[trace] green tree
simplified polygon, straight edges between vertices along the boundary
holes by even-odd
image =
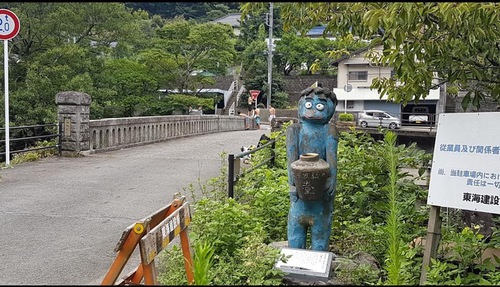
[[[149,74],[147,66],[129,58],[122,58],[120,59],[110,59],[106,60],[102,69],[99,75],[99,88],[110,91],[107,96],[96,95],[93,99],[96,103],[109,111],[110,108],[105,106],[111,106],[115,107],[115,114],[104,114],[104,116],[111,117],[136,116],[140,115],[141,111],[147,109],[144,107],[146,104],[145,97],[156,92],[158,85],[155,78]]]
[[[265,28],[268,34],[269,27],[268,18],[270,11],[270,6],[268,2],[256,2],[252,3],[246,3],[242,5],[240,9],[242,13],[240,20],[241,24],[240,35],[239,40],[241,41],[240,45],[247,45],[258,38],[260,32],[259,29]],[[274,5],[273,12],[273,38],[280,38],[283,32],[280,14],[280,10],[278,5]]]
[[[280,40],[276,42],[276,49],[278,56],[276,61],[285,75],[287,75],[294,71],[300,70],[303,65],[305,65],[305,69],[308,74],[313,74],[317,72],[326,73],[332,68],[330,64],[331,60],[331,55],[342,55],[350,51],[354,51],[367,45],[367,43],[352,38],[343,39],[311,38],[299,35],[295,33],[285,33]]]
[[[158,15],[166,19],[172,19],[179,16],[187,20],[193,19],[199,22],[205,22],[225,15],[231,12],[237,11],[239,7],[239,2],[126,2],[127,6],[137,10],[144,10],[152,14]]]
[[[11,120],[17,125],[52,122],[56,120],[54,97],[59,91],[70,90],[86,92],[95,97],[108,97],[118,93],[103,88],[106,84],[99,81],[98,73],[102,68],[105,58],[110,57],[115,43],[119,47],[141,47],[137,43],[148,43],[141,38],[148,38],[148,29],[151,29],[153,23],[148,19],[147,13],[134,12],[120,3],[31,3],[27,2],[15,3],[8,2],[0,5],[4,8],[10,9],[19,16],[21,24],[20,33],[10,42],[10,66]],[[125,54],[130,55],[135,51],[130,50]],[[99,83],[97,88],[94,83]]]
[[[96,50],[96,52],[100,52],[104,49],[109,49],[111,44],[120,41],[130,41],[134,38],[138,43],[143,33],[139,28],[138,20],[147,21],[147,14],[142,13],[132,13],[132,9],[126,7],[123,3],[64,2],[58,3],[52,2],[32,3],[26,2],[17,3],[6,3],[2,6],[10,9],[19,16],[21,24],[20,34],[12,40],[12,52],[23,59],[37,52],[47,50],[54,46],[64,45],[71,42],[86,46],[92,45]]]
[[[177,65],[173,55],[168,53],[162,49],[156,48],[151,49],[145,49],[140,52],[137,57],[139,63],[144,64],[147,68],[147,72],[151,77],[155,78],[156,82],[154,89],[157,90],[161,88],[174,89],[175,87],[174,83],[176,82],[178,76],[176,72]]]
[[[498,80],[500,73],[500,56],[498,43],[500,38],[499,22],[500,6],[492,2],[481,3],[463,2],[374,2],[350,3],[335,2],[309,3],[281,3],[282,14],[285,30],[303,30],[320,23],[327,24],[327,30],[335,35],[344,36],[350,33],[363,39],[371,40],[372,45],[381,44],[384,49],[381,55],[373,53],[369,56],[373,62],[394,67],[395,78],[383,78],[372,82],[372,88],[376,88],[381,95],[387,95],[389,99],[404,103],[413,100],[424,99],[430,89],[445,83],[456,86],[467,92],[461,103],[464,109],[470,105],[478,108],[488,95],[496,102],[500,102],[500,86]]]
[[[75,44],[69,44],[60,47],[52,48],[34,57],[27,67],[26,79],[21,88],[13,90],[10,103],[11,115],[11,121],[16,125],[45,123],[50,122],[55,122],[56,118],[55,96],[58,92],[72,90],[94,94],[94,87],[91,75],[100,67],[100,61],[96,60],[90,51]]]
[[[171,54],[176,66],[171,72],[176,74],[177,78],[173,85],[180,90],[190,89],[193,90],[199,88],[200,84],[200,79],[196,77],[191,77],[193,72],[199,70],[205,70],[218,75],[224,75],[229,67],[234,64],[235,51],[234,46],[234,37],[232,29],[229,25],[209,23],[200,24],[192,23],[180,18],[176,18],[157,31],[158,40],[155,47]]]
[[[110,59],[106,61],[102,70],[102,82],[108,84],[108,88],[112,88],[119,96],[138,95],[142,95],[155,92],[157,86],[155,80],[147,74],[148,67],[145,65],[131,59]]]

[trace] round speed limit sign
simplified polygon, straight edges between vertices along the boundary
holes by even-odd
[[[5,9],[0,9],[0,40],[9,40],[15,37],[18,33],[20,29],[20,23],[19,19],[16,14],[15,15],[12,11]]]

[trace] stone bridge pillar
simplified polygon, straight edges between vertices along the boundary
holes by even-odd
[[[58,121],[62,126],[62,137],[61,146],[62,156],[74,156],[86,151],[90,151],[90,137],[89,130],[90,110],[91,96],[85,93],[72,91],[64,91],[56,94],[56,103],[58,107]]]

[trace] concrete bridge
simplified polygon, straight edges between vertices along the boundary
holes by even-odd
[[[210,191],[207,180],[220,175],[222,166],[228,159],[221,154],[239,154],[241,146],[252,144],[256,145],[261,135],[270,133],[266,125],[260,130],[253,129],[245,130],[243,119],[229,116],[173,116],[89,121],[87,108],[90,103],[84,94],[72,93],[60,101],[68,105],[59,105],[59,116],[64,125],[63,151],[66,156],[46,158],[35,162],[25,162],[0,171],[0,225],[3,231],[0,237],[0,283],[4,285],[96,285],[100,283],[115,257],[114,249],[124,229],[133,223],[144,218],[172,201],[175,193],[180,192],[190,202],[194,201],[191,190],[194,196],[201,196],[200,190],[204,188]],[[135,261],[130,262],[123,275],[138,265],[139,255],[134,254]]]
[[[140,117],[117,118],[94,120],[90,120],[90,112],[91,98],[87,93],[73,92],[61,92],[56,95],[56,102],[58,109],[58,122],[62,124],[62,135],[61,139],[62,155],[71,156],[113,150],[158,142],[189,136],[209,133],[241,130],[245,129],[244,119],[237,116],[207,115],[179,115]]]

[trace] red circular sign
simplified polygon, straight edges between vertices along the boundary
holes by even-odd
[[[0,9],[0,40],[9,40],[15,37],[18,33],[20,29],[20,23],[19,19],[16,14],[15,15],[12,11],[5,9]]]

